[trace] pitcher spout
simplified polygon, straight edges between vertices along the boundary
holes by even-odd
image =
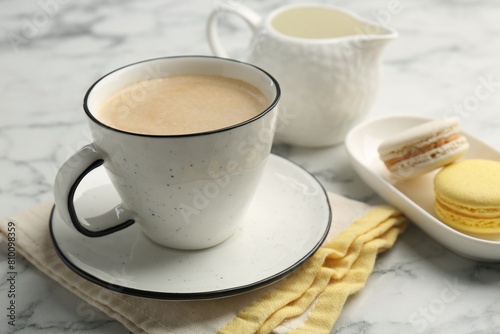
[[[360,49],[371,48],[381,48],[386,45],[389,41],[396,39],[398,35],[397,31],[385,24],[385,20],[381,20],[371,21],[363,18],[354,13],[342,8],[337,8],[338,16],[339,19],[337,29],[345,32],[344,39],[347,45],[356,47]]]
[[[398,36],[397,31],[390,27],[374,22],[360,21],[359,25],[355,27],[355,30],[358,35],[369,41],[377,41],[386,42],[397,38]]]
[[[367,62],[370,58],[375,61],[380,55],[387,44],[391,41],[397,38],[398,34],[397,31],[389,27],[379,24],[360,20],[358,24],[354,28],[355,33],[351,36],[349,41],[346,41],[343,46],[344,55],[350,57],[355,53],[360,54]]]

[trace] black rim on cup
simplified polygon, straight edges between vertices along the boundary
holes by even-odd
[[[84,110],[88,117],[95,123],[107,129],[131,135],[147,137],[190,137],[222,132],[231,130],[252,122],[268,114],[279,102],[281,94],[281,90],[279,84],[275,78],[263,69],[252,64],[232,59],[218,57],[214,56],[194,55],[189,55],[185,56],[174,56],[154,58],[126,65],[111,72],[103,76],[94,83],[87,91],[84,98],[83,105]],[[124,70],[141,64],[150,63],[171,59],[189,59],[209,60],[211,59],[218,62],[228,62],[240,64],[256,70],[270,79],[276,90],[275,96],[266,109],[257,115],[249,119],[239,123],[226,127],[203,132],[172,135],[157,135],[137,133],[122,130],[111,127],[98,120],[89,109],[89,99],[92,92],[103,80]]]

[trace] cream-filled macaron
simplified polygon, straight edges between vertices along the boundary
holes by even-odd
[[[467,140],[461,133],[459,120],[454,118],[443,119],[430,121],[409,129],[401,133],[396,134],[387,139],[379,146],[378,150],[380,157],[390,172],[399,178],[405,179],[421,175],[451,163],[462,157],[467,151],[469,147]]]

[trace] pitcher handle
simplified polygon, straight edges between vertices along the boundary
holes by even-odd
[[[215,8],[208,18],[207,25],[207,38],[212,51],[216,56],[228,58],[228,54],[223,47],[218,34],[218,18],[220,14],[227,13],[235,14],[243,19],[254,32],[256,31],[262,19],[255,11],[234,1],[218,1]]]
[[[120,205],[101,215],[94,217],[84,219],[87,224],[82,224],[76,213],[74,205],[74,197],[76,189],[83,178],[94,169],[102,165],[107,157],[104,153],[97,148],[94,144],[88,144],[78,151],[63,164],[57,173],[54,188],[55,207],[63,221],[72,224],[77,231],[88,237],[101,237],[119,231],[132,225],[135,221],[135,213]],[[93,229],[86,228],[86,225]]]

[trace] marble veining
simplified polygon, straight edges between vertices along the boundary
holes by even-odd
[[[76,150],[91,140],[81,106],[85,91],[96,79],[113,69],[143,59],[178,54],[211,54],[205,36],[205,21],[211,9],[223,0],[207,1],[200,0],[92,1],[81,2],[64,0],[16,1],[6,0],[0,6],[0,217],[4,218],[52,198],[52,187],[57,168]],[[435,117],[455,116],[461,118],[463,128],[495,147],[500,148],[498,109],[500,105],[500,24],[500,2],[488,1],[336,0],[317,0],[346,8],[368,19],[386,24],[399,31],[399,38],[385,49],[382,56],[382,74],[377,96],[368,118],[391,113],[418,114]],[[451,253],[412,225],[400,238],[392,250],[381,255],[365,288],[348,301],[332,331],[339,334],[364,333],[500,333],[500,264],[475,262]],[[121,324],[101,313],[43,275],[19,255],[17,261],[17,327],[8,327],[5,311],[0,311],[0,333],[129,333]],[[328,191],[373,204],[383,203],[381,199],[359,179],[349,164],[343,144],[331,148],[309,149],[277,145],[272,152],[289,158],[313,173]],[[231,57],[244,57],[251,34],[243,22],[227,14],[222,18],[220,33]],[[283,4],[304,2],[297,0],[236,0],[262,14]],[[7,308],[7,255],[3,250],[0,254],[0,310]],[[5,250],[5,242],[0,242],[1,249]]]

